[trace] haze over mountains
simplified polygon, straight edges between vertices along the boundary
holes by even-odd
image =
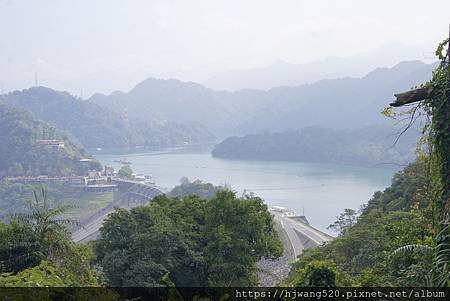
[[[381,67],[391,67],[402,61],[412,60],[418,58],[427,58],[425,46],[417,45],[413,47],[404,45],[400,43],[392,43],[373,51],[362,53],[349,57],[338,57],[334,56],[319,60],[307,63],[299,64],[292,63],[280,60],[274,62],[268,66],[242,69],[234,69],[213,75],[203,82],[205,86],[215,90],[219,90],[234,91],[242,89],[257,89],[268,90],[275,87],[286,86],[295,86],[312,83],[324,79],[333,79],[347,77],[362,77],[374,69]]]
[[[139,83],[128,92],[117,91],[109,95],[96,94],[85,101],[69,94],[42,87],[36,87],[1,95],[0,102],[27,110],[36,118],[66,132],[72,140],[88,148],[100,148],[143,147],[154,149],[190,144],[209,143],[230,137],[262,133],[281,133],[274,136],[248,137],[221,145],[221,152],[215,155],[230,158],[249,157],[248,151],[255,149],[253,142],[263,147],[271,145],[270,139],[281,141],[287,137],[287,141],[293,139],[297,141],[298,154],[304,153],[306,159],[312,155],[305,152],[301,143],[311,130],[297,134],[290,132],[317,125],[321,130],[314,130],[316,148],[320,148],[317,142],[330,136],[330,130],[340,137],[336,145],[341,149],[348,149],[340,144],[350,136],[361,137],[347,150],[358,155],[361,162],[381,162],[383,155],[380,150],[389,146],[396,131],[390,120],[380,114],[394,93],[404,91],[429,79],[436,65],[416,61],[400,62],[391,68],[377,68],[361,78],[324,79],[313,83],[289,87],[279,87],[268,90],[245,89],[233,92],[215,91],[197,83],[149,78]],[[368,141],[361,138],[364,127],[376,126],[377,144],[374,148],[378,151],[357,154],[357,150]],[[418,130],[401,147],[401,157],[389,152],[389,158],[410,158],[414,148],[412,143],[419,134]],[[268,155],[270,149],[260,151],[261,159],[275,159]],[[280,158],[284,156],[298,158],[276,148]],[[350,161],[349,156],[340,156],[341,160]],[[333,151],[332,144],[327,150],[330,155]],[[331,155],[330,161],[337,161]],[[236,142],[244,148],[239,148]]]
[[[302,128],[316,125],[328,128],[352,129],[373,124],[386,124],[390,121],[376,112],[381,112],[394,93],[406,90],[429,79],[435,66],[418,61],[401,62],[391,68],[377,68],[361,78],[348,78],[321,80],[315,83],[289,87],[274,88],[267,91],[246,89],[233,92],[215,91],[196,83],[176,80],[162,80],[150,78],[141,82],[128,92],[115,92],[109,95],[96,94],[89,99],[90,102],[113,109],[117,114],[127,109],[131,120],[155,117],[168,121],[189,122],[197,122],[203,125],[220,139],[230,135],[242,135],[267,131],[271,132]]]
[[[352,129],[375,124],[391,124],[390,120],[379,114],[392,98],[394,93],[408,90],[412,87],[430,79],[436,64],[427,64],[417,61],[399,63],[391,68],[378,68],[361,78],[348,78],[324,80],[315,83],[293,87],[283,87],[271,89],[267,93],[272,96],[267,106],[241,126],[238,130],[244,129],[250,133],[264,130],[281,131],[292,129],[300,129],[304,127],[317,125],[325,128],[344,129]]]

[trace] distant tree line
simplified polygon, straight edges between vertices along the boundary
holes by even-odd
[[[200,180],[196,180],[191,182],[188,178],[184,177],[180,180],[180,184],[174,187],[168,194],[168,196],[173,197],[185,197],[191,195],[196,195],[200,197],[200,198],[209,199],[213,198],[216,194],[218,192],[222,190],[226,190],[229,188],[222,186],[216,186],[211,183],[205,183]]]
[[[416,142],[419,135],[413,132],[407,134],[395,145],[395,138],[389,137],[386,133],[395,131],[384,126],[372,126],[350,131],[329,129],[318,127],[308,127],[301,130],[295,130],[278,133],[268,133],[249,135],[242,137],[229,137],[214,147],[212,152],[213,156],[221,158],[255,160],[271,160],[340,163],[363,165],[397,166],[414,161]]]

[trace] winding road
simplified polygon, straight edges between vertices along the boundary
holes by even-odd
[[[147,203],[155,197],[159,195],[164,194],[165,190],[164,188],[133,181],[118,179],[114,181],[119,184],[119,191],[122,190],[122,193],[112,203],[96,212],[92,215],[81,222],[81,227],[79,227],[72,232],[72,240],[77,243],[84,242],[97,238],[100,229],[104,221],[110,213],[114,212],[116,207],[129,209]]]

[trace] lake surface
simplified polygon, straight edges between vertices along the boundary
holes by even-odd
[[[96,158],[105,165],[112,165],[117,171],[121,165],[113,161],[126,157],[135,173],[151,174],[158,186],[171,188],[179,184],[179,180],[183,177],[187,177],[192,181],[198,179],[218,185],[228,184],[235,191],[242,195],[244,190],[252,192],[264,199],[268,206],[280,206],[287,207],[299,214],[304,213],[313,226],[329,233],[326,229],[328,225],[335,221],[336,217],[345,208],[357,209],[371,198],[374,192],[386,188],[390,183],[394,171],[389,169],[361,167],[331,164],[276,161],[263,161],[229,160],[213,158],[210,153],[210,147],[191,147],[193,148],[175,149],[159,152],[92,151]]]

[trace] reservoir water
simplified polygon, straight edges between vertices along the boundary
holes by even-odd
[[[300,215],[304,213],[313,226],[330,233],[326,228],[330,224],[335,221],[337,215],[342,212],[344,208],[358,209],[361,205],[367,203],[375,191],[382,190],[389,186],[394,171],[390,169],[363,167],[320,163],[313,163],[273,161],[225,160],[211,157],[210,147],[193,147],[156,152],[93,151],[96,158],[103,164],[112,166],[118,171],[120,164],[113,161],[126,157],[135,173],[151,174],[157,185],[170,189],[179,184],[181,177],[187,177],[192,181],[197,179],[217,185],[228,185],[240,195],[243,191],[252,192],[264,199],[268,206],[281,206],[290,208]]]

